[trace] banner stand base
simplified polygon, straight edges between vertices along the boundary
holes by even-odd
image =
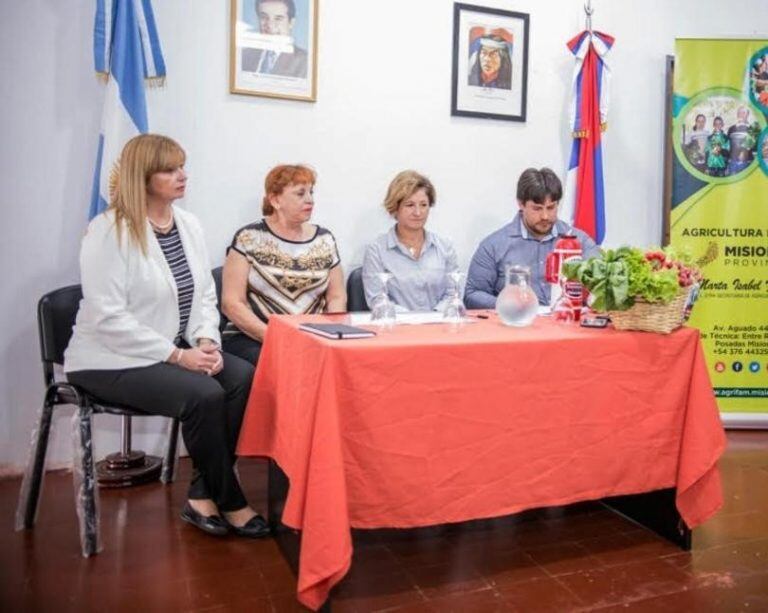
[[[721,417],[723,424],[726,429],[764,429],[768,430],[768,413],[748,413],[726,412],[721,412]]]

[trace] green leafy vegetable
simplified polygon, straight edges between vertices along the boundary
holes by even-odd
[[[661,250],[645,252],[641,249],[625,246],[614,250],[610,249],[603,250],[600,256],[577,262],[565,262],[563,271],[568,279],[580,281],[592,294],[592,308],[597,311],[626,310],[634,304],[637,298],[650,302],[669,303],[678,293],[683,281],[680,277],[680,269],[683,259],[677,260],[676,255]]]

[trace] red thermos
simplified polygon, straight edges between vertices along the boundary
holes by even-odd
[[[553,284],[560,284],[560,274],[562,270],[562,263],[573,258],[581,259],[582,255],[582,247],[577,237],[573,234],[563,234],[556,240],[553,251],[548,255],[546,260],[545,277],[546,281]]]
[[[556,240],[553,251],[547,256],[545,270],[545,280],[553,285],[551,295],[551,302],[553,306],[564,292],[570,300],[574,315],[574,319],[579,320],[583,304],[583,286],[577,281],[566,281],[561,275],[564,262],[574,259],[580,260],[583,254],[581,245],[577,237],[573,234],[563,234]]]

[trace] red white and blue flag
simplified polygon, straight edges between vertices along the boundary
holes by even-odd
[[[573,87],[574,91],[574,100],[571,113],[571,122],[573,141],[566,182],[561,215],[575,226],[589,234],[599,245],[605,237],[605,200],[602,153],[602,134],[607,126],[607,116],[610,72],[604,58],[614,43],[614,37],[595,31],[585,30],[566,43],[576,59]]]

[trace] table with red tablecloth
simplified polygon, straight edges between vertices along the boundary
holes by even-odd
[[[270,319],[240,436],[239,455],[273,457],[290,481],[282,522],[302,532],[297,597],[310,608],[318,608],[349,569],[352,553],[351,528],[415,527],[507,515],[528,509],[675,487],[677,511],[691,529],[711,517],[723,503],[716,461],[724,449],[725,439],[696,329],[682,328],[668,335],[585,328],[540,317],[528,328],[505,327],[493,316],[458,327],[447,324],[401,325],[366,339],[330,340],[298,329],[306,321],[339,321],[339,317],[279,316]]]

